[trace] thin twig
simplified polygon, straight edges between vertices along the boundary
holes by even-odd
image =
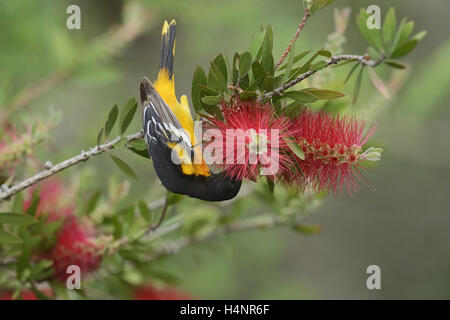
[[[384,57],[376,61],[370,60],[367,55],[363,56],[355,55],[337,55],[326,61],[326,65],[325,68],[333,64],[337,64],[341,61],[349,60],[353,60],[357,61],[363,65],[369,67],[375,67],[384,61]],[[270,92],[265,93],[264,95],[258,98],[259,101],[271,98],[274,96],[279,95],[285,91],[298,83],[315,74],[319,70],[310,70],[300,75],[296,78]]]
[[[88,160],[93,157],[110,150],[114,148],[115,144],[119,142],[123,137],[119,136],[114,139],[103,144],[90,148],[89,151],[83,151],[75,156],[57,164],[48,169],[42,171],[29,178],[17,183],[11,187],[3,185],[0,190],[0,201],[5,200],[17,193],[33,185],[38,183],[38,182],[56,174],[61,171],[77,164]],[[136,133],[125,136],[127,144],[143,137],[143,132],[141,131]]]
[[[159,219],[156,225],[152,226],[147,230],[147,234],[152,232],[158,229],[158,228],[161,224],[163,221],[169,205],[166,197],[162,211]]]
[[[289,53],[291,50],[293,45],[298,38],[301,32],[302,31],[307,20],[310,16],[310,12],[309,9],[305,9],[303,18],[298,27],[295,33],[288,46],[285,50],[283,54],[280,58],[275,67],[275,71],[279,67],[286,58]]]

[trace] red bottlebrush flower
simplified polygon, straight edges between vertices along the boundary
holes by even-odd
[[[96,244],[94,240],[95,236],[95,231],[87,222],[82,224],[74,214],[75,209],[73,205],[68,203],[67,192],[59,180],[55,179],[49,179],[44,182],[39,192],[40,199],[36,211],[36,216],[46,214],[48,222],[60,220],[63,220],[62,227],[55,233],[56,241],[50,252],[40,253],[36,255],[36,259],[47,259],[53,261],[54,276],[64,282],[69,274],[66,273],[68,265],[76,265],[80,267],[82,274],[96,270],[99,266],[102,258],[101,253],[102,247]],[[30,207],[32,200],[33,190],[30,190],[28,197],[24,202],[23,208],[25,212]]]
[[[171,287],[161,288],[156,288],[152,285],[148,285],[134,289],[132,296],[133,300],[192,300],[193,298],[188,294],[177,289]]]
[[[204,146],[204,157],[206,162],[215,168],[223,170],[228,177],[235,180],[246,178],[250,180],[257,180],[261,173],[274,179],[279,172],[287,171],[292,164],[288,156],[289,148],[284,138],[288,136],[289,121],[285,118],[277,118],[270,106],[255,102],[235,101],[230,105],[222,102],[222,111],[223,119],[209,118],[209,122],[204,127],[205,131],[204,135],[205,139],[214,138]]]
[[[56,235],[57,240],[51,251],[43,256],[45,258],[53,261],[54,275],[63,282],[68,278],[67,269],[69,265],[77,265],[80,269],[82,274],[94,271],[99,268],[102,258],[101,252],[102,247],[95,243],[94,238],[94,231],[88,224],[82,224],[74,217],[69,217],[64,221],[63,225]]]
[[[311,187],[319,191],[327,191],[331,189],[335,193],[341,193],[344,185],[350,194],[359,190],[357,179],[362,179],[360,160],[378,160],[382,149],[373,149],[371,153],[361,153],[362,147],[375,132],[377,126],[371,125],[367,131],[365,122],[353,117],[332,114],[325,112],[314,112],[305,108],[293,122],[291,128],[292,134],[305,153],[305,161],[294,156],[301,171],[297,174],[289,176],[284,175],[284,180],[305,189]]]

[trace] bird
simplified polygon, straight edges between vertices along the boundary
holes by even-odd
[[[161,48],[160,65],[157,79],[153,84],[145,75],[140,83],[140,95],[142,107],[142,114],[144,137],[149,155],[152,160],[156,174],[166,189],[173,193],[185,195],[207,201],[221,201],[233,199],[240,190],[242,181],[231,179],[225,176],[224,172],[213,173],[204,161],[198,139],[194,133],[194,123],[190,112],[188,99],[186,95],[182,95],[179,102],[175,93],[175,85],[173,71],[175,47],[176,23],[174,19],[170,23],[164,21],[161,37]]]

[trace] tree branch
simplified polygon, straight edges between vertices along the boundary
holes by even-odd
[[[275,71],[279,67],[286,58],[287,56],[291,50],[293,45],[298,38],[301,32],[302,31],[307,20],[310,16],[310,12],[308,8],[304,11],[304,15],[298,27],[296,32],[290,42],[288,46],[285,50],[283,54],[280,58],[275,67]]]
[[[384,57],[376,61],[370,60],[367,55],[363,56],[355,55],[337,55],[326,61],[327,65],[323,68],[325,68],[333,64],[337,64],[341,61],[351,60],[355,60],[365,66],[372,67],[376,67],[384,61]],[[310,70],[300,75],[296,78],[270,92],[265,93],[264,95],[258,98],[259,101],[271,98],[282,93],[286,90],[307,78],[315,74],[318,70]]]
[[[92,147],[87,151],[83,151],[75,156],[55,165],[49,165],[47,169],[40,172],[29,178],[17,183],[11,187],[3,185],[0,190],[0,202],[9,198],[19,192],[33,185],[38,183],[38,182],[56,174],[61,171],[77,164],[88,160],[93,157],[110,150],[114,148],[116,143],[118,143],[123,137],[119,136],[114,139],[103,144]],[[125,136],[127,141],[126,144],[144,137],[143,136],[143,132],[142,131]]]

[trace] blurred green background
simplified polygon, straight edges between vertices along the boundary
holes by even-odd
[[[354,13],[374,3],[380,6],[383,15],[393,4],[399,17],[406,16],[416,22],[416,31],[427,30],[428,35],[404,62],[410,67],[404,86],[381,112],[378,120],[379,128],[374,140],[385,148],[383,159],[378,167],[365,174],[375,187],[363,186],[360,194],[335,198],[331,195],[309,215],[308,221],[321,224],[324,231],[314,236],[300,236],[287,229],[257,231],[223,237],[209,243],[188,248],[176,255],[157,262],[160,267],[177,275],[181,286],[198,298],[291,299],[362,299],[450,298],[450,147],[450,109],[448,105],[450,81],[450,2],[444,0],[422,1],[401,0],[393,1],[337,0],[334,4],[313,16],[300,37],[297,48],[319,49],[333,30],[333,8],[351,6],[352,16],[346,35],[345,53],[365,54],[365,43],[356,28]],[[155,79],[159,60],[160,29],[164,19],[177,19],[177,39],[175,69],[177,95],[190,92],[193,69],[199,64],[204,67],[220,52],[231,54],[239,49],[247,50],[252,35],[263,25],[272,24],[275,36],[274,53],[279,56],[293,34],[301,18],[303,9],[300,0],[243,0],[141,1],[149,7],[144,27],[140,26],[140,34],[123,49],[117,40],[117,50],[104,52],[95,45],[106,31],[121,21],[123,1],[20,1],[0,2],[0,112],[11,106],[20,90],[52,74],[60,75],[65,81],[21,110],[24,121],[37,115],[46,117],[52,109],[61,112],[61,122],[52,130],[48,149],[38,148],[39,159],[56,163],[95,143],[96,135],[112,105],[125,103],[129,97],[138,97],[138,83],[144,74]],[[157,181],[150,162],[133,156],[129,161],[142,179],[131,183],[132,198],[148,195],[149,201],[165,193]],[[105,186],[112,171],[120,180],[127,180],[105,156],[89,162],[97,168],[95,186]],[[66,6],[77,3],[81,8],[82,30],[66,30]],[[366,267],[373,264],[381,266],[382,289],[370,291],[366,286]],[[372,102],[376,93],[366,77],[360,99],[354,109],[355,113]],[[78,175],[79,167],[62,174],[66,179]],[[83,67],[72,69],[81,59]],[[351,85],[347,85],[343,90],[351,93]],[[139,130],[140,122],[136,121],[134,129]]]

